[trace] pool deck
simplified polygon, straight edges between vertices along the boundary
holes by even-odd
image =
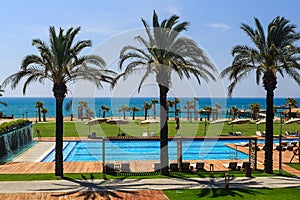
[[[39,162],[44,156],[48,154],[55,145],[54,140],[55,138],[41,138],[38,144],[33,146],[27,151],[18,157],[12,162],[10,162],[0,165],[0,174],[26,174],[30,173],[34,174],[39,173],[54,173],[55,169],[55,166],[53,162]],[[102,162],[64,162],[64,173],[97,173],[102,172]],[[241,160],[184,160],[184,162],[190,162],[191,165],[195,165],[197,161],[198,162],[204,162],[205,164],[204,168],[208,171],[210,170],[210,165],[213,164],[214,166],[214,171],[229,171],[224,165],[234,161],[240,163],[244,162]],[[130,165],[130,170],[133,172],[150,172],[154,170],[154,163],[159,162],[158,160],[152,160],[148,161],[129,161]],[[283,163],[282,166],[283,170],[288,172],[296,176],[300,177],[300,172],[284,164],[285,163],[289,163],[293,155],[293,151],[284,151],[282,155],[282,159]],[[257,152],[257,169],[263,169],[264,155],[264,151],[262,150]],[[279,153],[276,149],[273,152],[273,162],[274,170],[279,170]],[[233,144],[227,145],[244,153],[248,154],[249,150],[246,147]],[[69,141],[88,140],[95,141],[95,139],[90,139],[86,137],[82,137],[80,138],[76,137],[72,138],[68,137],[63,139]],[[295,158],[292,162],[298,162]],[[176,162],[175,160],[169,162]]]

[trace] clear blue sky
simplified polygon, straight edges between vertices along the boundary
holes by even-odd
[[[250,44],[249,40],[240,29],[241,22],[254,26],[253,18],[257,16],[265,27],[276,15],[284,16],[299,28],[296,30],[300,31],[300,17],[299,12],[300,2],[296,0],[253,0],[249,1],[233,0],[190,0],[158,1],[136,0],[132,1],[118,0],[107,0],[103,1],[95,0],[53,0],[49,1],[33,0],[20,1],[10,0],[1,3],[0,40],[0,64],[1,70],[0,83],[9,75],[18,71],[21,60],[27,55],[37,52],[31,45],[31,40],[37,38],[48,42],[48,30],[49,26],[61,27],[65,28],[81,26],[82,30],[79,35],[78,39],[91,39],[95,47],[117,35],[138,28],[142,28],[141,17],[150,23],[154,8],[160,19],[168,18],[173,14],[179,15],[181,20],[190,22],[189,30],[184,33],[195,40],[206,50],[217,67],[219,71],[230,65],[232,59],[230,52],[233,46],[237,44]],[[233,93],[233,97],[265,97],[265,92],[262,86],[256,86],[254,78],[250,77],[239,85]],[[297,84],[287,78],[283,80],[279,78],[275,96],[280,97],[300,97],[300,90]],[[51,85],[47,82],[45,86],[38,84],[30,85],[26,96],[52,96]],[[201,87],[196,85],[193,89],[198,96],[210,96],[211,92],[204,83]],[[7,87],[4,96],[22,96],[21,86],[14,91]],[[172,93],[181,96],[186,96],[182,89],[183,85],[176,89],[176,81]],[[140,94],[146,96],[156,96],[157,90],[146,89]],[[97,91],[97,96],[114,96],[107,88],[102,91]],[[224,80],[224,85],[228,87],[228,81]]]

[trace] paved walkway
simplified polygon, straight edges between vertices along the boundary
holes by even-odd
[[[8,198],[13,199],[14,194],[20,197],[26,194],[34,194],[34,197],[41,196],[46,194],[52,196],[56,194],[65,199],[70,199],[70,195],[74,195],[76,192],[79,196],[91,194],[89,192],[100,194],[111,195],[113,199],[118,199],[119,193],[126,193],[126,196],[131,196],[127,199],[142,199],[138,194],[144,194],[140,191],[145,191],[145,194],[149,193],[150,197],[144,199],[167,199],[159,190],[172,189],[180,190],[183,189],[212,188],[224,188],[225,184],[224,178],[189,178],[183,179],[172,178],[170,179],[125,179],[103,180],[66,180],[44,181],[6,181],[0,182],[0,199]],[[230,188],[272,188],[295,187],[300,187],[300,178],[281,177],[275,176],[274,177],[242,178],[230,178]],[[132,197],[130,194],[134,195],[136,198]]]

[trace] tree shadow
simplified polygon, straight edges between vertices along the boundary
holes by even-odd
[[[98,182],[94,182],[95,179],[92,173],[89,178],[89,180],[86,176],[82,175],[81,174],[81,179],[76,180],[69,178],[64,178],[64,180],[71,181],[69,182],[73,184],[62,184],[56,183],[55,185],[59,187],[51,190],[58,192],[62,189],[64,191],[58,194],[53,194],[50,196],[57,197],[62,197],[67,196],[76,195],[76,198],[80,197],[84,197],[84,199],[97,199],[99,196],[103,198],[108,200],[117,198],[121,199],[122,197],[118,194],[123,193],[130,193],[135,194],[136,192],[135,191],[117,190],[116,186],[114,186],[114,183],[118,183],[122,182],[122,179],[117,179],[110,181],[110,185],[105,185],[106,181],[105,180]],[[49,191],[48,188],[47,191]],[[131,181],[126,181],[129,182]]]

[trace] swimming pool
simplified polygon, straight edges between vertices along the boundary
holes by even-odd
[[[218,160],[241,159],[248,159],[248,155],[226,146],[226,144],[229,144],[241,142],[246,142],[249,140],[224,140],[183,140],[182,144],[183,154],[183,160]],[[118,161],[141,160],[160,160],[160,142],[157,140],[113,140],[111,141],[107,141],[105,145],[105,160],[110,161]],[[64,162],[89,161],[102,161],[102,141],[79,141],[75,142],[71,141],[72,142],[64,142]],[[177,142],[173,140],[169,142],[169,160],[177,160]],[[41,162],[53,162],[55,158],[55,150],[53,149]]]

